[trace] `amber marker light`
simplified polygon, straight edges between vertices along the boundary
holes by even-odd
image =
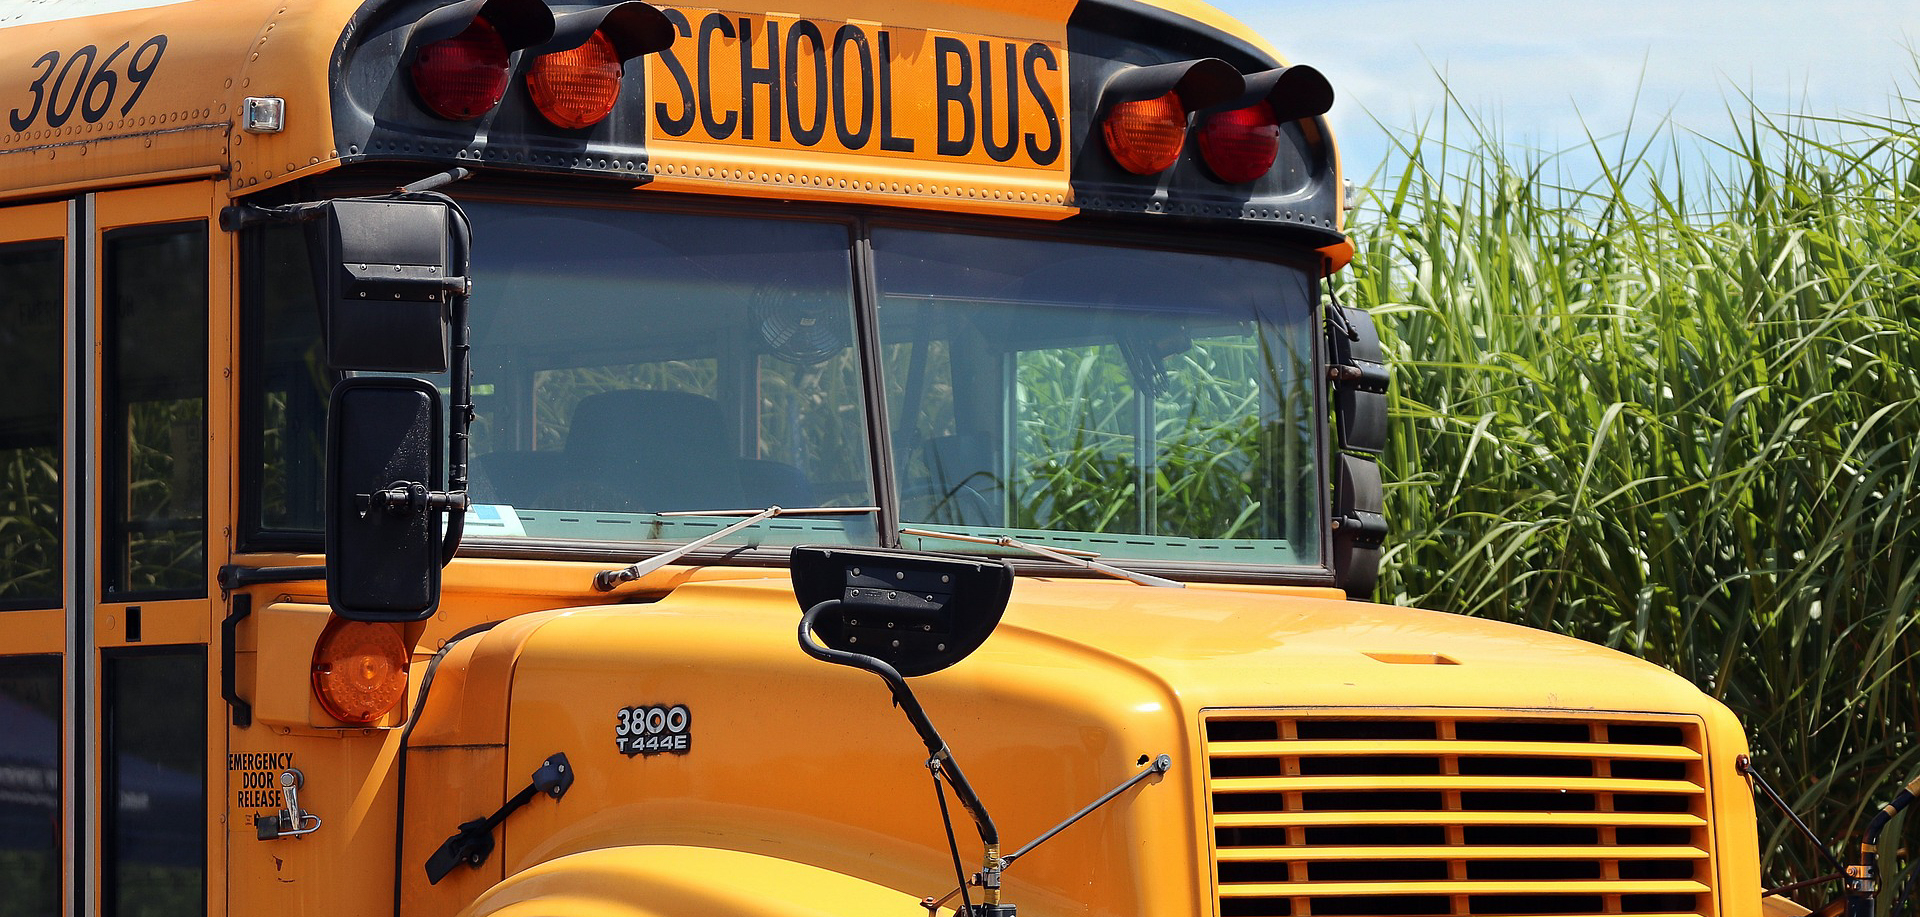
[[[385,623],[359,622],[336,617],[327,624],[316,645],[312,665],[312,683],[315,696],[329,716],[347,723],[368,723],[380,718],[399,703],[406,692],[408,652],[397,626]]]
[[[504,38],[486,19],[476,17],[465,29],[455,36],[421,47],[412,66],[413,82],[426,107],[441,118],[457,121],[475,120],[490,111],[503,97],[509,81],[509,54]]]
[[[1123,169],[1138,175],[1152,175],[1166,170],[1178,161],[1184,142],[1188,114],[1177,93],[1171,91],[1155,98],[1120,103],[1111,108],[1103,123],[1103,131],[1108,149]]]
[[[597,124],[610,114],[618,100],[624,67],[611,40],[602,31],[595,31],[585,43],[575,48],[542,55],[535,60],[527,74],[527,87],[537,110],[550,122],[562,128],[583,129]]]
[[[1270,102],[1262,101],[1248,107],[1213,113],[1207,117],[1199,135],[1199,146],[1203,160],[1216,177],[1229,184],[1250,183],[1266,174],[1275,163],[1279,149],[1280,127]]]

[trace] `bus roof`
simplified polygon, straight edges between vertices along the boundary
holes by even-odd
[[[1242,75],[1269,71],[1283,63],[1273,50],[1232,18],[1196,0],[781,0],[781,12],[739,11],[756,0],[729,0],[723,8],[654,3],[673,29],[671,46],[627,63],[619,109],[600,126],[570,133],[539,119],[519,87],[478,120],[457,123],[429,113],[409,88],[421,17],[449,7],[447,0],[0,0],[0,65],[8,123],[0,126],[0,197],[17,198],[194,176],[223,177],[236,198],[357,162],[400,161],[593,176],[636,188],[764,197],[822,199],[1063,219],[1088,211],[1274,223],[1337,243],[1341,196],[1331,140],[1317,111],[1284,125],[1294,148],[1257,187],[1227,188],[1196,164],[1144,179],[1124,173],[1097,147],[1113,74],[1196,58],[1218,58]],[[514,58],[525,71],[538,47]],[[450,5],[483,9],[479,0]]]

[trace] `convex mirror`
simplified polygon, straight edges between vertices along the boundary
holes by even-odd
[[[1013,579],[1012,567],[1003,561],[914,551],[800,545],[791,551],[791,571],[796,598],[804,611],[835,601],[814,618],[814,636],[830,650],[878,658],[908,677],[938,672],[964,659],[980,647],[996,627],[1009,600]]]

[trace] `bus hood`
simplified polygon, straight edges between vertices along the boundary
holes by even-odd
[[[1626,654],[1530,628],[1453,614],[1338,599],[1197,586],[1181,590],[1144,588],[1117,582],[1021,579],[1002,626],[988,645],[1070,641],[1077,652],[1149,671],[1193,708],[1254,704],[1330,706],[1403,706],[1415,698],[1420,705],[1584,710],[1696,711],[1710,704],[1693,685],[1669,671]]]
[[[1710,790],[1712,760],[1732,764],[1741,733],[1725,709],[1675,675],[1640,660],[1558,636],[1476,619],[1306,595],[1206,586],[1172,590],[1109,581],[1020,578],[1001,624],[978,652],[948,669],[912,680],[913,689],[992,813],[1010,846],[1032,838],[1165,754],[1172,769],[1134,789],[1009,874],[1009,893],[1037,913],[1209,913],[1214,907],[1214,810],[1227,786],[1222,755],[1261,754],[1296,729],[1387,724],[1389,739],[1413,725],[1439,739],[1491,729],[1540,753],[1544,742],[1595,743],[1544,755],[1604,754],[1636,730],[1664,731],[1692,779],[1654,782],[1685,805],[1746,805],[1736,780]],[[464,688],[440,687],[408,754],[417,768],[493,746],[505,753],[496,780],[517,785],[553,754],[565,753],[580,781],[563,801],[516,812],[502,837],[504,874],[610,849],[718,848],[816,868],[920,896],[950,889],[954,869],[928,783],[927,752],[873,674],[808,659],[794,638],[801,613],[784,576],[684,584],[654,602],[571,609],[512,618],[442,670],[470,669]],[[504,748],[469,730],[435,728],[439,703],[452,719],[507,719]],[[490,657],[511,668],[504,704],[478,691]],[[1520,782],[1559,806],[1565,781],[1535,777]],[[1329,780],[1384,790],[1391,778],[1354,775]],[[1088,862],[1108,863],[1125,881],[1089,880]],[[1262,804],[1268,777],[1237,777]],[[1340,762],[1383,753],[1363,738]],[[1507,783],[1507,777],[1432,777],[1438,781]],[[1388,755],[1433,754],[1404,745]]]

